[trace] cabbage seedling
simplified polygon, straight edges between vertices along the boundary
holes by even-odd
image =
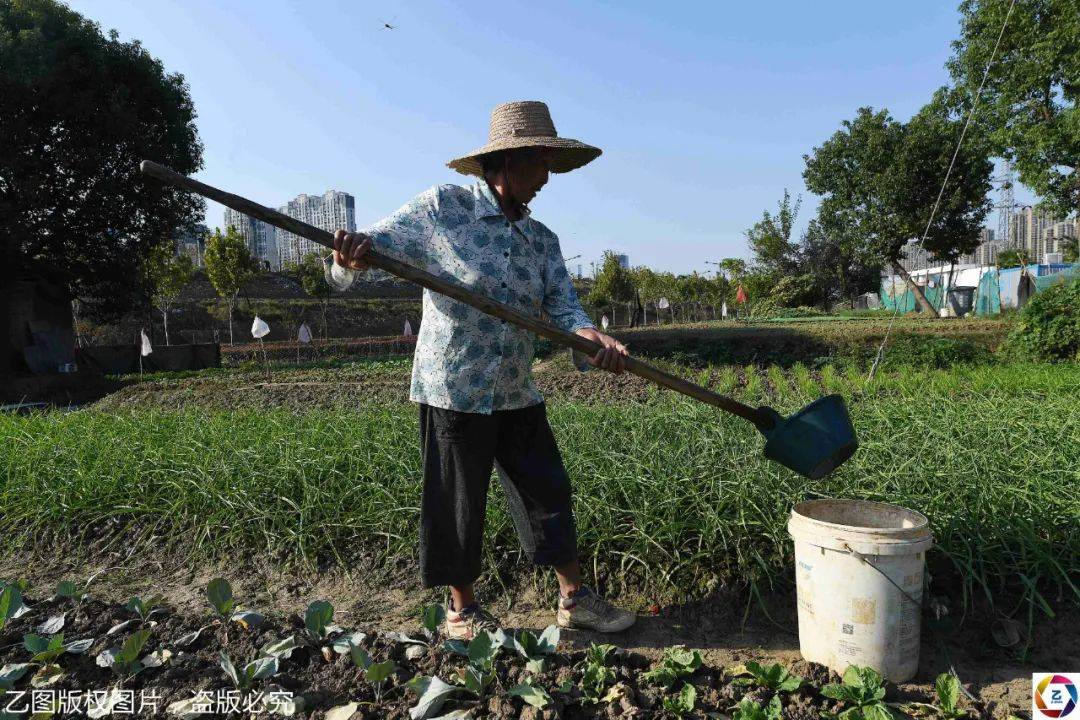
[[[496,678],[493,668],[494,660],[503,644],[500,638],[494,634],[486,631],[480,631],[464,648],[464,654],[461,649],[462,641],[447,641],[447,648],[453,652],[465,655],[470,663],[464,668],[460,669],[454,681],[479,698],[483,698],[486,690]]]
[[[342,628],[333,624],[334,608],[330,602],[319,600],[311,603],[305,611],[304,620],[304,629],[303,633],[304,639],[308,644],[319,647],[326,643],[334,633],[341,632]]]
[[[955,720],[968,717],[968,712],[958,707],[960,686],[957,677],[950,673],[942,673],[936,678],[935,687],[935,693],[937,697],[937,704],[913,702],[900,705],[899,707],[904,713],[916,717],[922,717],[937,718],[941,720]]]
[[[548,626],[538,638],[527,630],[522,630],[513,641],[513,646],[526,661],[526,669],[535,675],[543,672],[545,665],[545,656],[553,655],[556,651],[560,635],[559,627],[553,624]]]
[[[595,704],[601,701],[603,691],[615,678],[615,673],[608,665],[608,656],[615,649],[615,645],[591,643],[586,653],[585,664],[582,680],[583,701]]]
[[[445,682],[436,676],[423,676],[417,675],[405,685],[419,696],[417,704],[409,709],[410,720],[427,720],[440,710],[445,701],[453,694],[460,692],[459,688]]]
[[[248,630],[260,626],[265,620],[265,616],[257,612],[241,609],[236,603],[230,583],[223,578],[216,578],[208,584],[206,592],[207,598],[217,614],[219,621],[223,622],[229,620],[236,622]]]
[[[756,662],[752,661],[742,666],[737,666],[730,671],[735,677],[733,681],[737,684],[749,686],[759,686],[777,692],[795,692],[804,682],[803,678],[792,674],[779,662],[766,667]]]
[[[367,679],[372,685],[376,701],[380,703],[384,684],[392,675],[397,668],[395,664],[389,660],[379,663],[375,663],[363,648],[350,643],[349,654],[355,666],[364,672]]]
[[[420,626],[418,636],[413,636],[400,632],[390,635],[399,642],[426,647],[433,647],[438,637],[439,627],[445,619],[445,607],[436,604],[426,606],[422,609]]]
[[[141,622],[146,623],[151,616],[156,613],[164,612],[163,602],[165,597],[159,595],[155,595],[144,601],[138,596],[134,596],[123,606],[127,609],[137,614]]]
[[[732,720],[783,720],[783,710],[779,695],[774,695],[768,704],[762,708],[760,703],[745,697],[733,710]]]
[[[890,720],[893,716],[883,700],[885,695],[884,678],[871,667],[848,666],[843,676],[842,683],[825,685],[820,692],[824,696],[851,705],[837,716],[841,720]]]
[[[701,666],[702,660],[700,652],[687,650],[684,646],[676,646],[665,650],[660,666],[643,674],[642,678],[649,682],[669,689],[674,686],[680,677],[692,674]]]
[[[552,703],[551,697],[544,688],[535,685],[533,679],[529,678],[523,683],[514,686],[507,691],[509,695],[519,697],[528,704],[539,709],[543,709]]]
[[[0,592],[0,631],[4,628],[8,620],[18,616],[20,608],[23,607],[21,588],[15,584],[6,584]]]
[[[688,682],[677,695],[664,697],[662,701],[662,707],[665,713],[677,718],[681,718],[687,713],[692,712],[696,701],[696,688]]]
[[[128,636],[119,648],[111,648],[101,653],[97,658],[97,665],[111,668],[116,675],[121,678],[130,678],[142,671],[145,667],[138,657],[151,633],[150,629],[142,629]]]
[[[93,643],[93,639],[85,639],[64,643],[64,637],[62,633],[48,638],[33,634],[28,634],[24,636],[23,646],[31,653],[31,662],[51,663],[65,653],[76,654],[83,654]]]
[[[255,681],[264,679],[272,676],[278,672],[278,661],[276,657],[261,657],[246,664],[239,672],[227,654],[223,649],[220,653],[220,664],[226,675],[237,689],[243,692],[249,691]]]

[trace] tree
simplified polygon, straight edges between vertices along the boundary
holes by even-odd
[[[1063,238],[1060,244],[1062,250],[1064,262],[1076,263],[1080,259],[1080,241],[1076,238]]]
[[[191,281],[194,275],[194,266],[190,257],[186,255],[176,255],[171,243],[158,245],[152,252],[148,260],[148,270],[150,278],[150,284],[153,289],[153,300],[162,314],[165,344],[169,346],[168,320],[171,307],[183,290]]]
[[[805,157],[804,179],[810,191],[823,196],[818,215],[832,227],[847,227],[855,253],[865,261],[887,263],[903,278],[925,312],[936,316],[936,311],[899,262],[902,247],[910,238],[925,238],[925,248],[939,258],[952,261],[978,246],[978,235],[989,208],[990,171],[989,146],[984,135],[970,131],[956,156],[954,168],[938,204],[938,197],[963,127],[942,91],[905,125],[891,118],[887,110],[859,109],[854,119],[842,122],[842,129]],[[937,210],[928,226],[936,203]]]
[[[191,231],[205,206],[198,196],[141,176],[137,167],[142,158],[154,159],[188,175],[202,167],[202,148],[197,136],[194,107],[182,75],[170,73],[137,42],[121,42],[115,32],[104,35],[99,26],[53,0],[6,0],[0,3],[0,248],[0,318],[8,319],[12,279],[31,270],[36,261],[48,263],[52,275],[69,278],[70,288],[88,314],[104,320],[122,314],[146,296],[141,267],[152,248],[172,238],[178,226]],[[1,332],[0,372],[10,365],[12,353],[7,349],[8,332]]]
[[[879,287],[881,265],[863,261],[844,227],[831,227],[825,217],[812,219],[800,241],[799,256],[800,265],[812,278],[812,301],[806,304],[819,304],[829,308],[842,298],[853,304],[854,298],[862,293],[875,290]]]
[[[1000,34],[1000,45],[984,86],[980,107],[996,153],[1013,160],[1021,181],[1043,198],[1049,209],[1063,216],[1080,209],[1080,45],[1080,11],[1075,0],[1017,0],[1005,25],[1011,0],[961,0],[961,37],[953,43],[954,55],[947,64],[958,90],[973,99]]]
[[[725,258],[720,261],[720,269],[726,279],[730,282],[738,282],[747,270],[747,265],[746,261],[740,258]]]
[[[316,252],[310,252],[305,255],[299,263],[289,263],[283,268],[283,272],[293,277],[301,286],[308,296],[320,299],[323,337],[327,337],[327,311],[332,289],[325,276],[325,271],[322,256]]]
[[[601,267],[597,274],[589,299],[592,304],[597,307],[607,307],[616,302],[631,302],[634,298],[634,288],[629,271],[621,266],[615,253],[611,251],[604,251]]]
[[[792,231],[801,203],[801,197],[792,202],[789,192],[785,189],[776,214],[772,215],[768,210],[764,211],[762,219],[745,232],[748,245],[754,257],[754,263],[761,270],[778,275],[789,273],[795,269],[798,264],[797,257],[797,245],[791,242]]]
[[[233,324],[233,313],[236,297],[245,284],[259,272],[258,263],[252,256],[243,238],[233,226],[228,226],[224,234],[217,227],[207,240],[204,259],[207,275],[216,292],[227,301],[230,336],[230,344],[234,343]]]
[[[1005,268],[1018,267],[1027,264],[1031,262],[1025,249],[1008,249],[1003,250],[998,253],[996,262],[999,267]]]

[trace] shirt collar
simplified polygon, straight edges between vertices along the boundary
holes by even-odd
[[[474,211],[476,219],[493,216],[502,216],[503,212],[498,200],[485,179],[480,179],[472,188],[473,193],[477,200],[474,204]],[[531,213],[530,208],[522,205],[523,219],[529,217]]]

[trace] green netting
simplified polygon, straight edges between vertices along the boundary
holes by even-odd
[[[913,293],[906,286],[903,280],[896,278],[884,278],[882,282],[880,295],[882,308],[903,313],[917,311],[919,307]],[[934,287],[923,287],[922,289],[928,301],[936,308],[941,307],[942,292],[939,279],[936,279]]]
[[[1044,290],[1059,282],[1069,282],[1074,278],[1080,276],[1080,266],[1074,265],[1056,273],[1034,278],[1036,292]]]
[[[1001,312],[999,272],[995,269],[983,272],[976,290],[973,309],[976,315],[995,315]]]

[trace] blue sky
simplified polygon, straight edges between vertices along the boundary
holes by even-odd
[[[712,269],[704,261],[746,254],[743,232],[778,201],[785,187],[804,196],[800,230],[812,215],[815,203],[802,184],[803,154],[829,137],[860,106],[888,107],[899,120],[909,118],[948,77],[944,67],[960,19],[953,0],[782,2],[479,2],[316,0],[306,2],[193,0],[71,0],[70,6],[126,39],[138,38],[168,69],[185,75],[197,109],[206,162],[199,179],[274,207],[299,194],[338,189],[355,195],[358,226],[374,222],[432,184],[469,181],[445,167],[446,160],[485,144],[490,108],[509,99],[542,99],[550,105],[559,133],[602,147],[605,154],[584,169],[554,178],[532,204],[534,214],[559,235],[566,258],[581,253],[585,269],[608,248],[628,253],[632,263],[679,272]],[[209,203],[207,224],[222,224],[222,206]]]

